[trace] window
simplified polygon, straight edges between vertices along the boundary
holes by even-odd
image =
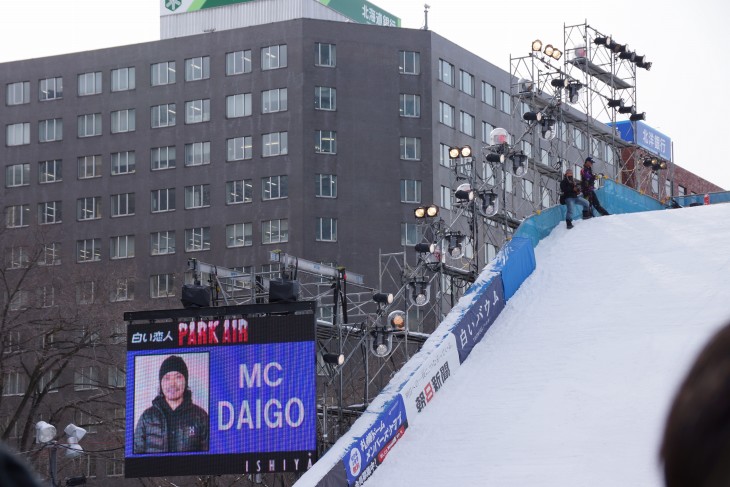
[[[154,213],[166,212],[175,210],[175,188],[166,188],[164,189],[152,190],[151,195],[151,212]]]
[[[315,196],[323,198],[337,198],[337,176],[330,174],[315,174]]]
[[[157,298],[174,297],[175,295],[174,274],[158,274],[150,276],[150,298]]]
[[[6,269],[16,269],[27,268],[30,261],[29,251],[27,247],[19,246],[14,246],[6,249]]]
[[[438,79],[449,85],[454,86],[454,71],[455,69],[453,65],[443,59],[439,59],[438,70]]]
[[[262,93],[262,113],[270,113],[282,111],[287,111],[287,103],[288,93],[287,88],[282,88],[280,89],[276,89],[264,91]]]
[[[112,452],[107,456],[106,463],[106,477],[120,477],[124,475],[124,452]]]
[[[319,153],[330,154],[336,154],[337,150],[336,139],[336,132],[328,130],[319,130],[315,132],[315,152]]]
[[[542,187],[541,190],[541,204],[542,208],[547,208],[551,206],[551,201],[552,193],[550,189],[546,187]]]
[[[28,226],[30,217],[30,205],[13,205],[5,208],[6,214],[6,228],[19,228]]]
[[[679,185],[678,184],[677,191],[678,196],[684,196],[687,194],[687,190],[685,186]]]
[[[169,103],[171,104],[166,104],[154,106],[151,109],[151,128],[159,128],[173,126],[176,124],[176,103]]]
[[[93,155],[91,156],[82,156],[77,159],[78,167],[78,179],[84,179],[101,177],[101,173],[102,155]]]
[[[135,193],[124,193],[111,196],[111,217],[115,217],[130,216],[135,214]]]
[[[63,137],[63,122],[61,118],[55,119],[43,120],[39,122],[39,136],[38,141],[42,143],[45,142],[60,141]]]
[[[206,79],[210,78],[210,60],[209,56],[204,56],[187,59],[185,61],[185,81],[194,81]]]
[[[210,164],[210,142],[197,142],[193,143],[185,144],[185,166],[197,166]]]
[[[534,200],[533,189],[533,182],[529,180],[525,179],[522,180],[524,199],[531,202],[535,201]]]
[[[39,392],[45,390],[49,393],[58,392],[58,382],[60,375],[60,368],[53,368],[42,375],[38,383],[38,388]]]
[[[201,100],[186,101],[186,114],[185,123],[190,124],[206,122],[210,120],[210,99],[199,99]]]
[[[38,204],[38,222],[40,225],[62,223],[62,201],[52,201],[50,202],[43,202]]]
[[[176,168],[176,150],[175,146],[168,146],[166,147],[160,147],[151,149],[151,169],[152,171]]]
[[[185,230],[185,250],[188,252],[201,251],[210,250],[210,227],[198,227]]]
[[[108,366],[108,385],[113,388],[118,388],[125,387],[126,381],[126,375],[125,371],[121,368],[116,366]]]
[[[455,111],[454,107],[440,100],[439,105],[439,122],[440,122],[450,127],[454,127],[454,116]]]
[[[18,123],[14,124],[6,125],[6,145],[11,146],[26,145],[30,143],[30,123]]]
[[[99,384],[99,367],[95,366],[86,366],[82,367],[75,368],[74,379],[74,390],[78,391],[96,389]]]
[[[125,235],[123,236],[119,236],[111,237],[110,242],[110,259],[114,260],[119,259],[133,258],[135,255],[135,235]]]
[[[85,96],[102,93],[102,72],[92,72],[78,75],[78,96]]]
[[[651,177],[651,181],[652,193],[657,194],[659,193],[659,184],[658,175],[654,172]]]
[[[168,62],[164,62],[151,65],[151,86],[157,86],[176,83],[176,68],[175,61]]]
[[[460,115],[460,128],[461,132],[465,134],[474,137],[475,120],[474,116],[461,110]]]
[[[450,187],[446,186],[440,186],[440,205],[443,209],[448,210],[452,210],[452,192]]]
[[[284,175],[282,176],[274,176],[262,178],[262,200],[266,201],[267,200],[282,199],[288,197],[288,176]]]
[[[401,246],[413,246],[421,241],[421,233],[418,227],[415,223],[401,223]]]
[[[240,137],[229,139],[227,141],[227,161],[232,161],[250,159],[252,158],[252,136],[246,136],[244,137]]]
[[[111,133],[119,133],[135,131],[136,125],[135,119],[136,109],[123,109],[125,110],[113,111],[111,113]]]
[[[252,194],[253,196],[252,180],[235,180],[226,182],[226,204],[228,205],[244,203],[249,203],[253,201]]]
[[[475,84],[474,76],[464,70],[460,70],[460,90],[465,93],[469,95],[474,96],[474,92]]]
[[[401,202],[404,203],[421,203],[421,181],[417,180],[400,180]]]
[[[315,65],[322,67],[336,67],[336,44],[320,43],[315,43]]]
[[[615,157],[615,153],[612,147],[608,144],[607,143],[604,147],[604,155],[605,153],[604,159],[605,163],[610,165],[614,165]]]
[[[27,163],[23,164],[15,164],[6,167],[6,187],[16,187],[29,185],[30,175],[30,164]]]
[[[113,92],[133,90],[135,89],[135,67],[113,69],[111,72],[111,91]]]
[[[117,302],[130,301],[134,300],[134,278],[116,278],[112,284],[109,298],[110,302]],[[120,387],[124,385],[123,381],[122,384]]]
[[[541,149],[540,152],[540,163],[545,166],[550,166],[550,155],[549,151],[545,149]]]
[[[450,147],[449,145],[440,142],[439,149],[439,163],[443,166],[449,168],[451,167],[451,160],[449,155]]]
[[[249,116],[252,114],[252,93],[243,93],[227,96],[226,99],[226,118],[235,118]]]
[[[421,160],[421,139],[413,137],[400,137],[400,158],[404,160]]]
[[[336,111],[336,89],[331,87],[326,87],[317,86],[315,89],[315,109],[319,110]]]
[[[2,395],[4,396],[25,395],[27,388],[27,379],[26,375],[18,371],[8,372],[3,374],[3,386]]]
[[[261,51],[261,69],[264,70],[283,68],[287,67],[287,45],[275,45],[262,48]]]
[[[92,239],[77,240],[77,262],[79,263],[101,261],[101,248],[100,239]]]
[[[206,184],[199,184],[201,185],[185,186],[185,209],[192,209],[206,207],[210,206],[210,185]]]
[[[280,155],[284,155],[288,153],[288,132],[276,132],[274,133],[263,134],[262,141],[263,150],[262,155],[264,157],[268,157]]]
[[[51,78],[41,79],[39,82],[39,101],[47,101],[61,99],[63,95],[63,83],[61,77]]]
[[[19,290],[11,296],[9,305],[9,309],[13,311],[18,311],[28,309],[30,305],[30,293],[26,290]]]
[[[420,117],[421,112],[420,95],[414,94],[400,94],[400,117]]]
[[[486,144],[490,144],[490,135],[492,131],[493,131],[495,127],[491,124],[485,121],[482,121],[482,133],[481,138],[482,142]]]
[[[77,220],[80,221],[97,219],[101,218],[101,197],[86,197],[77,199]]]
[[[252,223],[237,223],[237,224],[226,225],[226,244],[228,248],[250,246],[253,244],[252,231]]]
[[[102,113],[96,113],[94,114],[78,115],[78,137],[85,137],[98,136],[102,134]]]
[[[126,151],[122,152],[111,153],[111,174],[114,175],[130,174],[135,172],[136,162],[135,151]]]
[[[420,53],[412,51],[399,51],[399,73],[407,75],[420,75]]]
[[[39,162],[39,184],[45,184],[59,182],[62,180],[61,170],[62,168],[62,160],[50,160]]]
[[[533,155],[533,144],[530,142],[526,140],[522,140],[521,146],[522,150],[526,156],[531,159]]]
[[[665,196],[667,197],[671,196],[672,190],[672,185],[671,181],[667,179],[666,181],[665,179]]]
[[[61,261],[60,254],[60,250],[61,244],[58,242],[51,242],[51,243],[43,245],[42,251],[39,257],[39,265],[43,266],[60,265]]]
[[[227,53],[226,56],[226,75],[228,76],[252,72],[251,50],[243,50]]]
[[[7,106],[26,104],[30,102],[30,82],[27,81],[23,82],[7,83],[6,94],[6,102]]]
[[[281,243],[288,242],[288,220],[284,219],[282,220],[270,220],[262,222],[262,244]]]
[[[329,217],[317,217],[316,222],[316,241],[329,242],[337,242],[337,219]]]
[[[505,183],[504,188],[507,193],[513,193],[513,182],[512,173],[505,170],[504,175],[505,179]]]
[[[581,130],[576,127],[573,127],[574,135],[574,144],[576,148],[580,150],[584,150],[585,148],[585,135]]]
[[[511,99],[510,94],[504,91],[500,91],[501,97],[501,110],[506,113],[511,113]]]
[[[175,231],[159,231],[151,234],[150,243],[151,241],[150,250],[151,255],[166,255],[175,253]]]

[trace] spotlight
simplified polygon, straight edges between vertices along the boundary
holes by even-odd
[[[514,154],[510,157],[513,163],[513,174],[517,177],[522,177],[526,174],[527,170],[526,164],[528,159],[528,156],[521,152]]]
[[[541,123],[541,135],[543,139],[550,140],[555,137],[555,133],[554,126],[557,120],[550,118],[545,118]]]
[[[551,86],[555,87],[556,88],[564,88],[568,87],[569,82],[568,79],[562,78],[558,78],[551,80]]]
[[[524,120],[531,121],[541,121],[544,115],[540,112],[536,112],[528,111],[523,114],[523,116]]]
[[[536,40],[532,42],[532,51],[537,52],[541,51],[542,47],[542,42],[538,39],[536,39]]]
[[[627,51],[629,50],[626,51],[619,54],[619,58],[622,59],[628,60],[633,62],[637,54],[633,51]]]
[[[400,310],[395,310],[388,314],[388,321],[391,327],[399,330],[403,330],[406,325],[406,317],[404,312]]]
[[[417,219],[420,219],[428,217],[432,218],[438,215],[439,211],[439,207],[434,204],[427,207],[418,207],[414,210],[414,214]]]
[[[371,352],[376,356],[380,358],[386,357],[392,351],[392,335],[382,328],[378,328],[371,332]]]
[[[661,161],[659,164],[659,169],[666,169],[667,167],[667,165],[666,161]]]
[[[374,302],[378,303],[379,304],[389,304],[393,302],[393,295],[389,293],[375,293],[372,298]]]
[[[636,63],[637,67],[646,69],[647,71],[651,69],[652,63],[647,61],[642,61],[644,62],[638,62]]]
[[[638,64],[642,63],[643,65],[644,61],[645,63],[646,57],[645,55],[637,55],[635,54],[633,61]]]
[[[451,159],[455,159],[459,157],[459,152],[460,152],[459,148],[455,147],[453,147],[449,149],[449,156]]]
[[[454,194],[455,197],[459,203],[466,203],[470,201],[474,200],[475,194],[471,187],[470,183],[464,183],[459,185],[456,190]]]
[[[615,43],[612,47],[612,51],[617,54],[623,53],[627,51],[628,49],[628,45],[626,44],[621,44]]]
[[[458,259],[462,257],[464,253],[462,245],[464,239],[463,235],[456,233],[447,235],[448,241],[448,252],[449,256],[453,259]]]
[[[409,283],[410,290],[409,295],[409,299],[412,304],[418,307],[426,306],[430,300],[430,287],[428,281],[420,279]]]
[[[611,108],[619,108],[623,106],[623,100],[619,98],[620,99],[608,99],[607,105]]]
[[[611,42],[611,37],[609,36],[600,36],[602,37],[598,37],[594,38],[594,44],[599,45],[609,45]]]
[[[323,358],[324,362],[335,365],[343,365],[345,360],[344,354],[328,353],[324,353]]]
[[[629,117],[630,121],[641,121],[646,119],[646,116],[645,112],[640,112],[642,113],[634,113]]]
[[[579,92],[583,85],[578,82],[572,82],[567,86],[568,92],[568,98],[570,103],[574,104],[578,102],[579,98]]]
[[[480,214],[485,217],[490,217],[496,214],[498,210],[499,204],[498,195],[493,192],[486,192],[480,193],[481,205],[477,208]]]
[[[433,253],[436,249],[436,244],[434,243],[428,244],[430,243],[418,243],[420,244],[416,244],[414,248],[416,252],[421,253]]]
[[[549,57],[552,57],[554,49],[556,49],[551,45],[553,44],[547,44],[544,49],[543,53]]]
[[[657,160],[654,158],[648,157],[643,159],[643,166],[646,167],[651,167]]]
[[[471,146],[465,146],[463,147],[451,147],[449,150],[449,157],[452,159],[456,159],[460,157],[465,158],[470,157],[472,153]]]
[[[487,154],[486,159],[488,162],[493,163],[503,163],[506,157],[502,154],[490,153],[491,154]]]
[[[553,59],[558,60],[562,57],[562,51],[556,48],[554,48],[552,53],[551,56]]]
[[[618,112],[622,114],[630,114],[634,112],[635,110],[633,106],[622,106],[618,108]]]

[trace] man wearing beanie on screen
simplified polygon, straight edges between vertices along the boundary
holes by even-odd
[[[188,368],[182,357],[171,355],[162,362],[159,372],[159,394],[152,402],[152,406],[145,410],[138,422],[134,434],[134,453],[153,453],[207,451],[209,446],[209,415],[201,408],[192,402],[192,395],[188,385]]]

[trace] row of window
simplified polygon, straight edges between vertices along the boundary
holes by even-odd
[[[261,71],[287,67],[287,45],[275,45],[261,48]],[[252,72],[252,55],[250,49],[226,53],[226,76],[248,73]],[[175,60],[152,64],[150,68],[150,86],[174,84],[177,79],[177,68]],[[136,67],[125,67],[110,70],[110,91],[117,92],[136,89]],[[210,78],[210,56],[200,56],[184,60],[185,78],[186,83]],[[77,96],[87,96],[103,93],[103,72],[97,71],[77,75]],[[63,77],[52,77],[39,80],[38,87],[38,101],[56,100],[63,98]],[[30,81],[23,81],[6,84],[6,104],[10,106],[30,103]],[[314,52],[314,65],[324,67],[336,67],[336,48],[335,44],[315,43]]]
[[[476,84],[474,75],[460,68],[457,79],[456,66],[443,59],[439,59],[438,68],[438,79],[450,86],[456,86],[458,81],[458,89],[464,93],[473,97],[475,96]],[[480,91],[481,97],[481,101],[492,107],[498,108],[505,113],[511,114],[511,97],[509,93],[501,90],[499,100],[497,97],[497,90],[495,86],[486,81],[481,81]],[[498,100],[500,102],[498,107],[497,105]]]

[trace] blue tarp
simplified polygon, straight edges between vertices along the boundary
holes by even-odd
[[[514,294],[525,279],[532,273],[536,266],[534,251],[532,242],[530,238],[522,237],[513,237],[500,251],[495,259],[495,264],[492,268],[493,271],[501,273],[504,289],[504,296],[505,300],[509,300]]]

